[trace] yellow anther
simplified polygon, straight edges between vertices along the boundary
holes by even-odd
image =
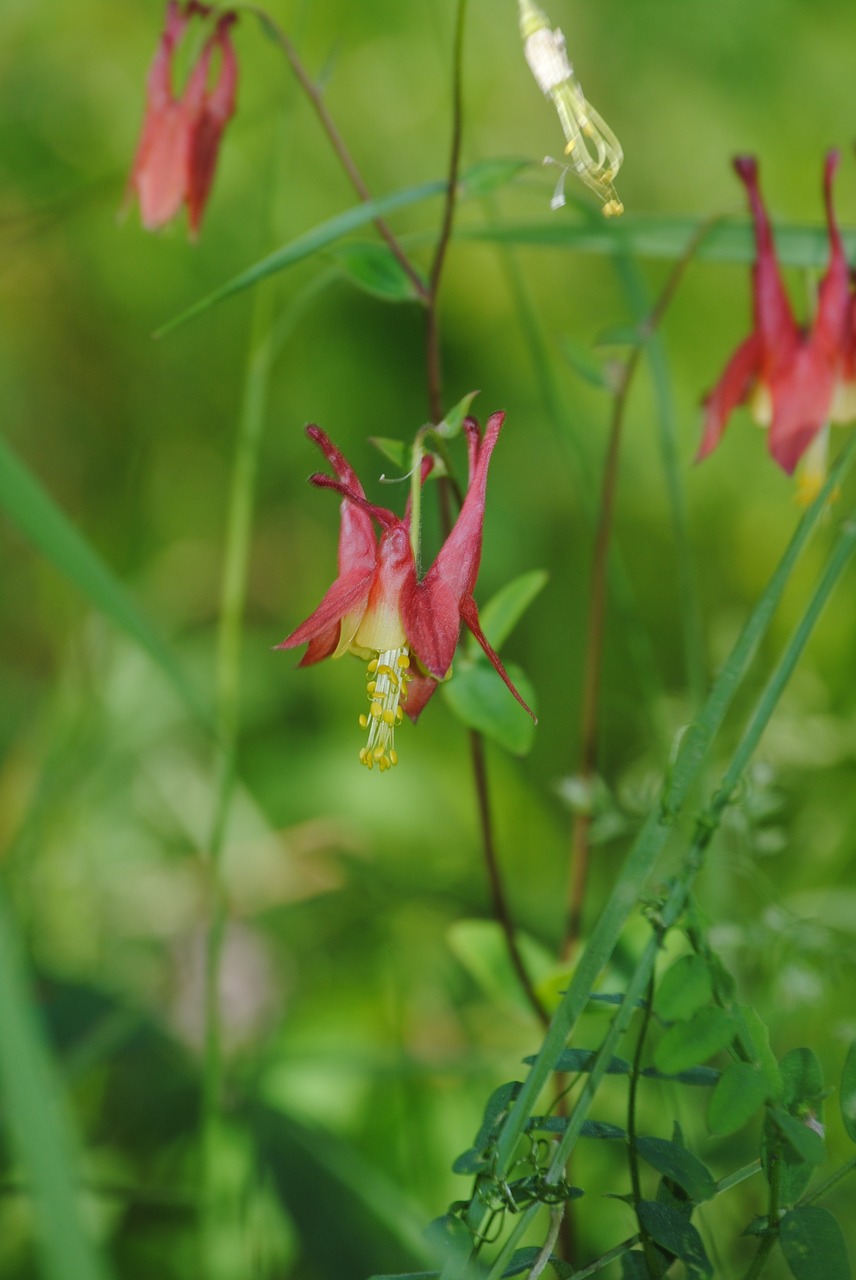
[[[382,651],[367,664],[367,695],[370,700],[369,713],[359,716],[361,728],[368,729],[367,743],[360,753],[361,763],[371,770],[376,763],[380,772],[384,772],[399,761],[394,746],[394,731],[403,721],[403,712],[399,704],[406,699],[410,660],[406,647]]]

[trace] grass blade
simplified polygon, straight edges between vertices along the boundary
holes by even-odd
[[[0,506],[29,541],[40,551],[104,613],[146,652],[180,696],[188,709],[208,727],[213,724],[211,710],[192,685],[168,647],[139,612],[123,586],[5,441],[0,438]]]
[[[84,1227],[77,1189],[73,1135],[61,1101],[58,1081],[28,990],[17,927],[0,889],[0,1093],[9,1134],[21,1165],[36,1209],[37,1241],[41,1256],[43,1273],[50,1280],[108,1280],[105,1265]]]

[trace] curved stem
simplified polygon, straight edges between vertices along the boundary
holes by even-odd
[[[255,15],[268,33],[283,51],[297,80],[315,111],[333,149],[361,201],[370,202],[371,195],[361,173],[328,110],[321,90],[306,70],[291,40],[281,27],[263,10],[257,6],[249,4],[234,6]],[[429,303],[430,295],[423,280],[385,220],[379,217],[373,220],[374,225],[407,276],[418,299],[424,304]]]
[[[628,1156],[634,1207],[638,1217],[638,1207],[642,1198],[637,1145],[636,1111],[638,1088],[644,1047],[651,1018],[654,995],[654,977],[653,972],[649,978],[647,994],[643,1009],[643,1017],[634,1053],[633,1066],[629,1084],[627,1121],[628,1137]],[[647,1269],[650,1276],[656,1278],[659,1274],[658,1259],[651,1236],[639,1220],[640,1233]]]
[[[580,755],[578,773],[585,789],[589,789],[595,779],[597,760],[602,658],[604,645],[608,563],[619,462],[628,395],[642,356],[646,339],[654,333],[669,307],[686,269],[700,244],[717,219],[711,219],[701,225],[672,271],[648,318],[640,325],[638,339],[625,364],[614,396],[612,418],[601,489],[598,520],[593,550],[580,729]],[[571,834],[570,880],[566,929],[560,951],[565,960],[572,958],[581,934],[590,855],[591,808],[588,804],[574,815]]]

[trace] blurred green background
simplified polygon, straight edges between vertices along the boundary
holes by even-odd
[[[320,460],[301,429],[316,420],[350,457],[375,501],[403,506],[404,490],[375,483],[388,467],[367,441],[374,434],[410,439],[427,417],[421,309],[368,297],[323,253],[264,285],[280,333],[264,418],[243,647],[238,787],[224,849],[230,911],[222,971],[228,1122],[220,1136],[223,1277],[355,1277],[420,1265],[420,1229],[467,1189],[449,1165],[470,1142],[487,1095],[541,1039],[508,977],[478,974],[482,942],[459,922],[489,917],[465,732],[440,697],[399,739],[400,767],[381,779],[358,767],[363,670],[351,659],[296,672],[293,656],[270,650],[311,611],[335,574],[336,499],[305,484]],[[0,9],[0,390],[4,436],[125,587],[204,697],[212,701],[226,510],[256,295],[245,292],[158,341],[152,331],[268,252],[356,202],[278,49],[246,15],[235,30],[242,82],[199,244],[189,246],[183,224],[147,236],[134,209],[119,219],[162,11],[159,4],[6,0]],[[80,1137],[89,1216],[121,1277],[193,1277],[206,858],[217,771],[212,745],[149,659],[7,521],[0,521],[0,849],[3,879],[36,973],[35,998],[56,1050]],[[549,954],[562,931],[569,823],[567,780],[575,771],[593,505],[611,404],[566,358],[634,317],[610,258],[545,247],[500,248],[462,234],[482,226],[580,219],[576,205],[550,213],[555,174],[538,163],[563,145],[554,113],[524,66],[512,0],[470,0],[466,37],[464,166],[501,155],[533,162],[508,188],[462,203],[440,301],[447,405],[478,387],[477,412],[507,411],[490,478],[479,602],[525,570],[547,568],[550,582],[503,649],[534,681],[541,715],[533,752],[522,760],[488,746],[498,843],[516,920]],[[617,186],[629,214],[743,215],[742,192],[728,165],[735,152],[758,153],[768,204],[783,221],[821,224],[821,159],[829,144],[845,149],[836,202],[844,225],[856,224],[854,9],[846,1],[552,0],[585,92],[620,136],[627,158]],[[731,811],[700,893],[715,944],[770,1027],[776,1052],[812,1043],[832,1079],[855,1032],[856,901],[853,656],[856,627],[851,575],[830,606],[772,726],[741,805]],[[611,796],[593,871],[588,920],[616,875],[627,840],[656,793],[674,735],[691,717],[676,561],[651,381],[643,368],[631,399],[618,493],[616,543],[632,588],[632,613],[610,614],[604,670],[602,768]],[[701,399],[750,323],[746,265],[692,264],[663,327],[709,675],[723,658],[797,521],[792,489],[741,412],[715,456],[695,470]],[[375,196],[443,176],[448,158],[453,5],[296,3],[270,6],[296,40]],[[34,1275],[33,1216],[11,1155],[0,1183],[0,1274],[13,1280]],[[794,580],[757,668],[755,690],[801,609],[851,485]],[[579,1224],[581,1256],[592,1256],[633,1230],[626,1208],[594,1196]],[[752,1183],[720,1212],[724,1276],[746,1256],[732,1239],[764,1198]],[[390,219],[425,265],[441,209],[434,199]],[[575,1176],[593,1190],[626,1190],[626,1174],[598,1150]],[[721,1173],[751,1157],[753,1135],[737,1137],[705,1149]],[[668,1133],[675,1100],[653,1097],[645,1123]],[[653,299],[670,266],[654,259],[639,266]],[[726,731],[723,755],[754,692],[748,689]],[[789,274],[802,315],[807,278]]]

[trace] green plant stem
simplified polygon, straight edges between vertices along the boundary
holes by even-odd
[[[241,4],[235,7],[254,14],[267,32],[283,51],[299,84],[309,100],[336,155],[361,201],[370,202],[371,195],[358,167],[350,153],[325,103],[322,91],[306,70],[293,43],[283,29],[259,6]],[[383,217],[377,217],[372,222],[411,282],[416,296],[424,303],[428,302],[429,294],[424,282]]]
[[[590,789],[594,781],[597,764],[602,661],[604,647],[608,565],[620,455],[629,392],[645,348],[667,311],[688,266],[712,224],[704,223],[699,228],[670,274],[662,291],[649,315],[640,323],[638,338],[626,361],[613,400],[613,411],[602,481],[591,571],[587,637],[583,671],[578,775],[585,789]],[[573,958],[581,933],[590,857],[591,805],[584,805],[574,815],[572,823],[567,925],[559,953],[567,960]]]
[[[638,1221],[639,1212],[638,1207],[642,1197],[637,1145],[636,1108],[643,1053],[652,1014],[654,994],[653,973],[649,979],[646,999],[643,1005],[643,1014],[633,1058],[633,1067],[628,1089],[627,1129],[628,1133],[628,1159],[634,1207]],[[640,1235],[649,1276],[656,1280],[659,1274],[658,1259],[652,1239],[640,1220]]]
[[[427,294],[426,359],[430,421],[438,425],[443,419],[443,399],[438,300],[443,270],[452,233],[457,199],[463,125],[463,45],[467,0],[458,0],[456,16],[453,57],[452,114],[452,132],[446,192],[440,230],[430,269]]]
[[[831,1175],[815,1189],[800,1200],[799,1205],[808,1205],[816,1202],[823,1197],[845,1178],[856,1171],[856,1156],[854,1156]]]
[[[580,960],[539,1053],[509,1113],[496,1145],[496,1177],[504,1176],[540,1094],[586,1004],[600,969],[611,954],[621,931],[672,828],[673,821],[697,775],[713,737],[765,631],[799,553],[855,450],[852,439],[831,473],[819,498],[803,517],[788,548],[722,670],[697,722],[684,736],[660,806],[654,809],[632,848],[624,870]],[[707,812],[697,823],[695,836],[660,911],[659,933],[673,926],[682,913],[710,841],[788,681],[821,612],[856,545],[856,521],[845,521],[838,541],[791,640],[765,688]],[[610,1060],[623,1037],[653,971],[659,949],[659,935],[651,939],[630,978],[622,1004],[602,1044],[545,1176],[548,1182],[559,1181]],[[522,1212],[486,1279],[497,1280],[538,1208]],[[465,1219],[474,1235],[478,1235],[483,1213],[474,1201]],[[443,1272],[444,1280],[461,1274],[461,1268],[451,1264]]]
[[[780,1178],[781,1144],[778,1140],[770,1154],[770,1171],[767,1222],[769,1231],[760,1241],[758,1247],[750,1265],[744,1276],[744,1280],[756,1280],[761,1273],[768,1257],[778,1240],[780,1213]]]
[[[202,1145],[202,1225],[201,1246],[204,1274],[214,1277],[217,1273],[215,1240],[218,1220],[215,1164],[222,1103],[223,1067],[220,1010],[220,975],[223,945],[228,915],[228,898],[222,875],[222,855],[236,777],[236,758],[240,697],[240,659],[259,444],[262,433],[272,350],[273,293],[268,288],[256,292],[242,407],[240,411],[227,524],[217,652],[218,719],[221,755],[215,802],[208,838],[210,903],[205,962],[205,1050],[201,1123]]]

